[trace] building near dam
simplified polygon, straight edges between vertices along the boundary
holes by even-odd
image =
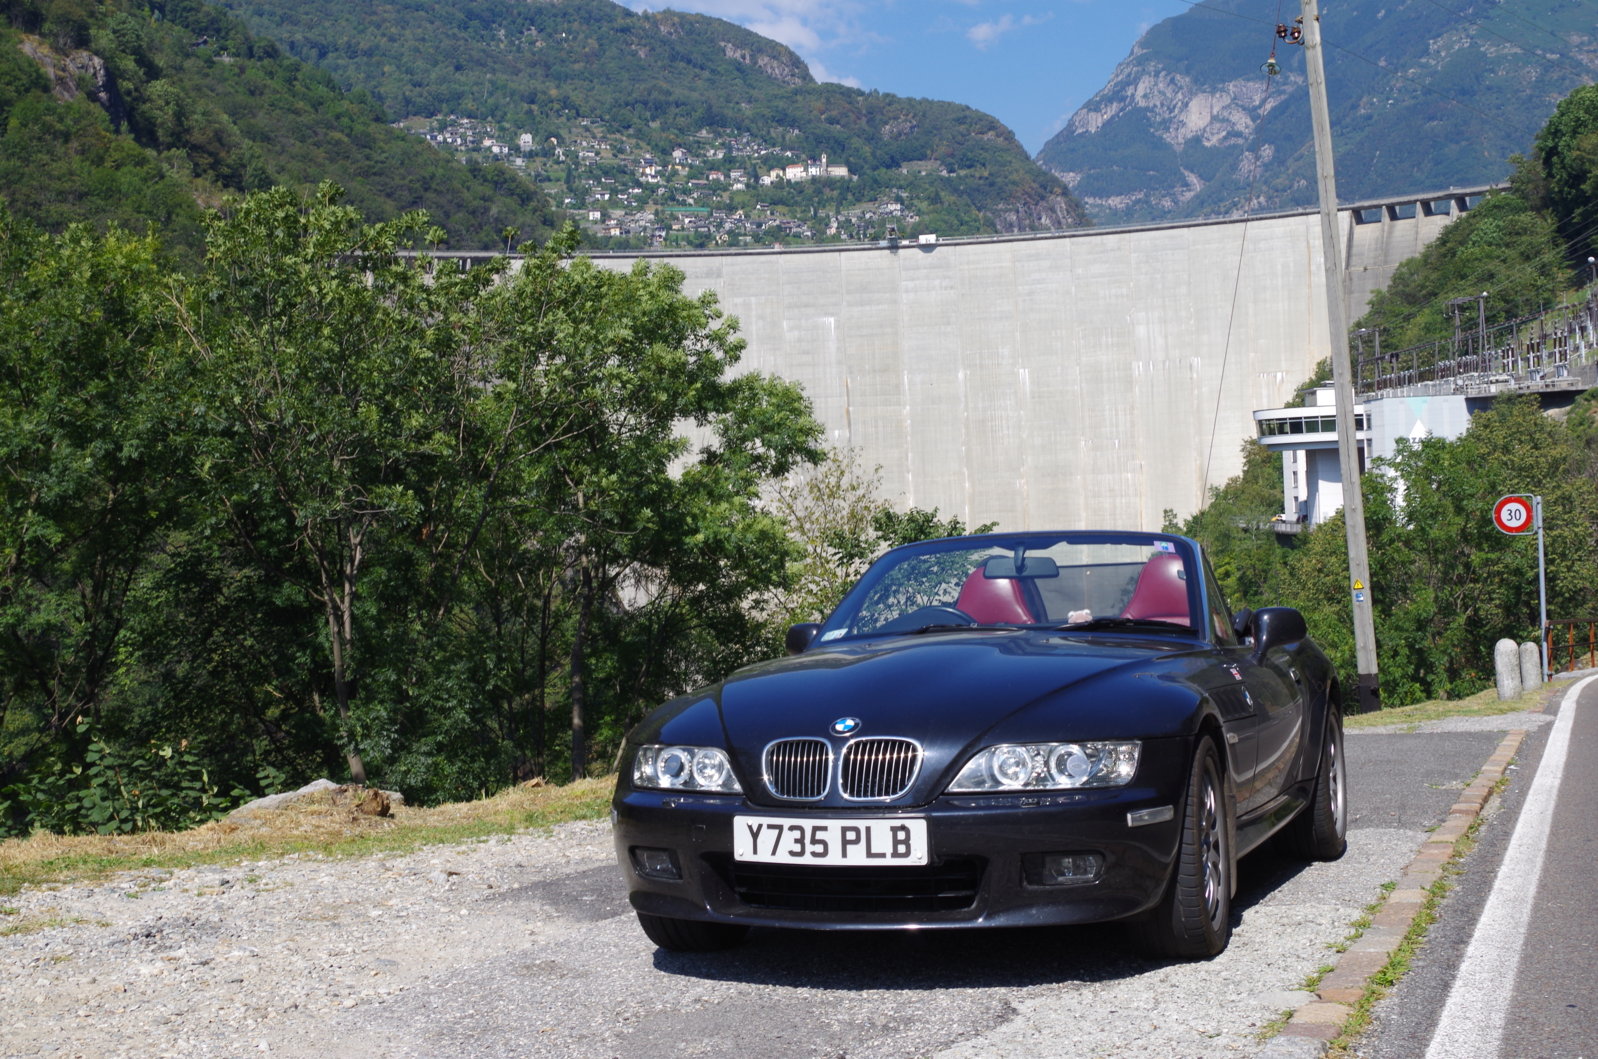
[[[1003,529],[1066,527],[1159,528],[1167,509],[1183,517],[1203,506],[1210,490],[1240,471],[1243,441],[1255,435],[1254,410],[1285,406],[1330,351],[1319,213],[1308,211],[1232,220],[1025,236],[741,251],[595,255],[605,267],[627,268],[641,255],[681,269],[686,292],[714,291],[725,311],[738,318],[747,347],[741,369],[780,375],[803,385],[833,445],[857,449],[865,466],[879,466],[887,498],[976,524],[995,521]],[[1351,320],[1401,261],[1415,254],[1488,189],[1477,188],[1354,205],[1339,211]]]
[[[1360,471],[1397,459],[1405,443],[1418,444],[1429,438],[1455,439],[1468,430],[1473,416],[1506,395],[1532,396],[1544,411],[1569,408],[1582,393],[1598,383],[1598,285],[1596,281],[1579,300],[1543,310],[1538,314],[1457,336],[1444,357],[1437,346],[1363,355],[1356,360],[1357,402],[1353,410]],[[1336,398],[1332,386],[1311,390],[1302,405],[1254,411],[1259,443],[1282,457],[1283,505],[1271,528],[1280,533],[1294,533],[1327,520],[1343,507],[1344,496],[1335,420]]]

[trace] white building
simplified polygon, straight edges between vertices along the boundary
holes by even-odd
[[[1343,506],[1343,486],[1337,443],[1334,388],[1326,386],[1311,391],[1305,407],[1258,410],[1253,413],[1258,439],[1264,447],[1283,456],[1283,528],[1292,533],[1301,525],[1318,525],[1333,516]],[[1429,436],[1453,439],[1467,431],[1472,409],[1466,396],[1444,394],[1425,396],[1399,396],[1375,399],[1354,407],[1359,470],[1363,475],[1372,459],[1395,457],[1400,439],[1417,442]]]

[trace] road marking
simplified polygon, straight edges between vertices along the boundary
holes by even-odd
[[[1526,931],[1542,870],[1554,807],[1568,754],[1578,695],[1598,676],[1588,676],[1576,684],[1565,694],[1539,768],[1529,789],[1493,887],[1462,962],[1426,1054],[1426,1059],[1497,1059]]]

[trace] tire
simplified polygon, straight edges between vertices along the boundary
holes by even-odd
[[[1156,908],[1137,925],[1143,947],[1156,956],[1189,959],[1214,957],[1226,948],[1231,934],[1231,898],[1233,879],[1232,842],[1232,808],[1213,741],[1201,739],[1195,753],[1186,793],[1175,868],[1166,891]]]
[[[749,928],[740,925],[669,918],[638,912],[637,917],[642,930],[660,948],[676,952],[701,952],[722,950],[736,945],[743,940]]]
[[[1335,710],[1331,713],[1316,774],[1310,803],[1289,824],[1285,834],[1287,844],[1294,853],[1309,860],[1326,861],[1340,859],[1347,847],[1347,794],[1342,723],[1340,715]]]

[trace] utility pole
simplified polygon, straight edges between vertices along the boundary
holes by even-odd
[[[1302,0],[1303,40],[1316,155],[1335,399],[1340,471],[1344,490],[1344,509],[1356,654],[1358,712],[1368,712],[1381,708],[1364,511],[1354,414],[1355,397],[1348,342],[1346,281],[1337,214],[1338,207],[1317,0]]]

